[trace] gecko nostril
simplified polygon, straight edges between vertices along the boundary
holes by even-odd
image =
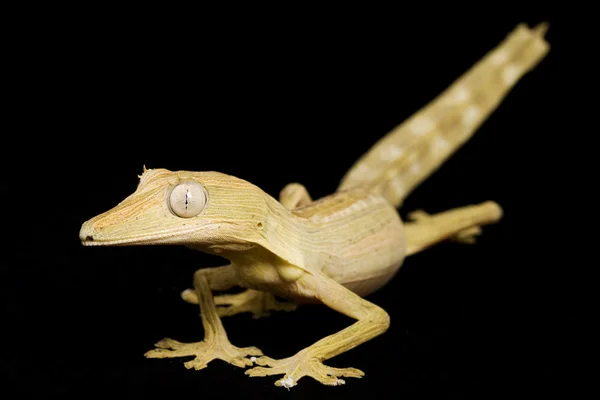
[[[94,236],[96,236],[97,231],[90,225],[92,225],[89,220],[83,224],[79,233],[79,238],[84,245],[87,242],[92,242],[95,240]]]

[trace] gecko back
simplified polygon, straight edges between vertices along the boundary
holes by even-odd
[[[549,51],[549,45],[544,38],[549,24],[543,23],[532,29],[521,23],[499,44],[436,98],[385,136],[357,161],[342,179],[337,191],[360,187],[384,197],[395,207],[399,207],[408,195],[469,139],[522,77],[539,63]]]

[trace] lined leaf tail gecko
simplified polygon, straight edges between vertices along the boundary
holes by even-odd
[[[198,269],[193,275],[193,289],[184,290],[181,295],[188,303],[199,304],[205,339],[195,343],[184,343],[168,338],[159,341],[144,356],[151,358],[194,357],[183,364],[188,368],[203,369],[215,358],[239,367],[254,366],[245,372],[250,376],[283,375],[275,384],[289,389],[306,375],[326,385],[342,385],[345,377],[361,378],[365,373],[355,368],[336,368],[325,365],[325,361],[372,339],[388,330],[391,318],[382,308],[364,298],[386,285],[396,274],[407,257],[448,238],[470,244],[483,225],[497,222],[502,216],[501,206],[491,201],[430,215],[422,211],[413,212],[406,223],[401,220],[397,209],[408,194],[472,135],[475,130],[493,110],[517,80],[541,60],[549,48],[543,37],[547,25],[543,24],[531,30],[521,24],[498,46],[436,99],[377,143],[346,175],[335,193],[314,201],[304,186],[292,182],[279,193],[279,201],[244,179],[217,172],[172,171],[165,169],[144,169],[136,190],[113,208],[83,223],[79,235],[84,246],[180,245],[222,257],[230,262],[223,267]],[[258,318],[278,310],[291,311],[304,302],[322,304],[355,320],[354,324],[316,342],[288,358],[272,359],[256,347],[237,347],[229,341],[220,317],[249,312]],[[242,293],[213,295],[213,291],[225,291],[235,286],[246,288]],[[286,300],[275,300],[276,295]]]

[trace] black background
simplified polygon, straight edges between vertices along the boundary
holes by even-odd
[[[550,210],[556,205],[556,135],[560,134],[557,107],[565,25],[550,12],[493,12],[418,18],[414,13],[394,14],[383,10],[375,17],[337,13],[323,19],[286,13],[262,20],[248,18],[215,20],[208,12],[192,23],[167,16],[149,18],[141,12],[98,19],[93,12],[44,21],[43,28],[19,31],[28,45],[14,45],[12,82],[16,87],[9,112],[17,121],[3,147],[5,154],[16,153],[20,162],[6,164],[15,180],[2,185],[2,197],[13,229],[0,281],[4,342],[0,365],[4,391],[39,397],[54,395],[124,395],[136,398],[190,396],[201,398],[259,397],[328,398],[488,398],[500,393],[526,395],[553,392],[569,384],[569,377],[558,374],[561,359],[571,354],[564,337],[576,318],[568,313],[564,298],[574,287],[560,274],[559,238],[551,229]],[[142,355],[164,336],[183,341],[201,341],[203,333],[197,307],[183,303],[178,294],[190,285],[194,269],[223,264],[223,260],[177,247],[83,248],[77,239],[81,223],[116,204],[135,189],[141,167],[221,171],[250,181],[275,197],[287,182],[303,182],[315,198],[331,193],[351,164],[382,136],[429,101],[506,36],[521,21],[531,25],[549,20],[548,39],[553,49],[534,71],[524,77],[468,143],[410,196],[400,211],[402,215],[419,208],[434,212],[492,199],[502,204],[506,214],[500,224],[487,227],[475,246],[444,243],[408,259],[393,282],[368,298],[391,314],[391,328],[383,335],[329,361],[329,365],[362,369],[367,376],[330,389],[307,377],[289,392],[272,384],[280,377],[248,378],[242,370],[216,360],[203,371],[185,370],[182,359],[148,360]],[[285,357],[352,322],[324,307],[308,306],[255,321],[246,313],[223,321],[233,344],[258,346],[270,357]]]

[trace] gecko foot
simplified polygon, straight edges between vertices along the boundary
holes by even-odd
[[[293,386],[304,376],[309,376],[323,384],[333,386],[345,384],[345,381],[339,377],[348,377],[361,378],[365,373],[355,368],[335,368],[324,365],[318,357],[306,351],[301,351],[295,355],[284,359],[276,360],[265,356],[257,358],[255,362],[260,365],[268,367],[255,367],[244,372],[252,377],[275,375],[283,374],[285,376],[274,383],[277,386],[282,386],[288,389]]]
[[[451,241],[463,244],[472,244],[476,243],[476,237],[482,234],[482,230],[480,226],[473,226],[458,232],[448,239]],[[407,220],[419,223],[427,223],[427,221],[431,219],[431,215],[422,210],[417,210],[412,212],[407,215]]]
[[[150,358],[169,358],[195,356],[195,359],[185,362],[184,366],[189,369],[193,368],[199,370],[206,368],[208,363],[213,360],[218,359],[225,361],[235,366],[243,368],[254,363],[246,356],[257,356],[262,355],[262,351],[255,347],[250,347],[240,348],[232,345],[226,338],[220,337],[214,339],[193,343],[183,343],[167,338],[164,339],[155,344],[156,348],[145,353],[145,357]]]
[[[216,295],[214,299],[220,317],[230,316],[245,312],[251,312],[254,319],[269,316],[271,311],[292,311],[296,309],[298,305],[287,302],[281,302],[277,301],[272,293],[258,291],[250,289],[248,289],[243,292],[235,294]]]
[[[450,240],[458,243],[467,244],[472,244],[476,243],[476,237],[482,234],[482,230],[480,226],[474,226],[463,230],[454,235]]]
[[[248,312],[252,313],[255,319],[271,315],[269,311],[292,311],[298,308],[296,304],[288,302],[281,302],[276,300],[274,294],[248,289],[240,293],[218,295],[214,296],[214,301],[217,306],[217,312],[220,317],[231,316],[241,313]],[[198,304],[197,296],[194,290],[188,289],[180,294],[185,301],[194,304]]]

